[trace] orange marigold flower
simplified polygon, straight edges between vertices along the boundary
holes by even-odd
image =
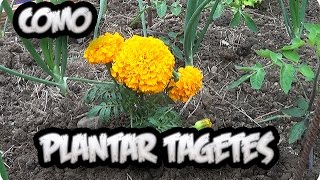
[[[105,34],[91,41],[88,46],[84,53],[84,56],[90,64],[107,64],[113,61],[120,50],[121,49],[124,42],[124,38],[118,33],[113,34],[107,33],[105,33]]]
[[[122,49],[116,57],[112,66],[112,76],[119,82],[124,84],[128,87],[137,92],[148,93],[150,94],[162,92],[165,89],[173,75],[172,74],[175,62],[174,57],[167,46],[159,39],[152,37],[143,37],[135,35],[134,36],[126,40],[123,45]]]
[[[193,97],[202,87],[203,85],[202,83],[203,75],[200,69],[196,68],[192,66],[187,66],[185,67],[179,68],[178,72],[179,76],[179,80],[177,81],[172,80],[169,85],[169,89],[168,94],[171,99],[175,101],[187,102],[189,98]]]

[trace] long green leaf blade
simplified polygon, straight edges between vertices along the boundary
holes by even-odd
[[[253,74],[247,74],[241,77],[241,78],[236,81],[235,81],[225,88],[228,90],[232,89],[238,86],[250,78]]]
[[[100,5],[99,9],[100,8],[99,10],[98,17],[94,31],[94,35],[93,39],[97,38],[98,34],[98,32],[100,24],[102,17],[105,12],[107,8],[107,0],[100,0]]]

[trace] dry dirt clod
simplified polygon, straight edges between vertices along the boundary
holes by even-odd
[[[212,66],[210,72],[211,73],[213,74],[217,72],[217,67],[216,66]]]

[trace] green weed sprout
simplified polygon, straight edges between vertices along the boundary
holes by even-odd
[[[242,77],[230,84],[226,89],[233,89],[249,79],[252,89],[258,90],[262,87],[267,73],[266,69],[273,67],[279,70],[280,77],[279,78],[280,86],[284,93],[288,94],[292,87],[293,82],[296,81],[301,85],[301,75],[305,81],[312,83],[313,89],[311,93],[308,97],[302,86],[301,86],[305,97],[297,99],[294,107],[284,109],[281,111],[283,114],[270,117],[258,122],[261,123],[282,118],[293,117],[302,119],[294,125],[290,131],[289,136],[289,143],[293,143],[301,138],[308,126],[309,121],[308,118],[311,112],[316,93],[317,93],[317,84],[320,72],[320,40],[319,42],[320,34],[320,24],[315,24],[307,23],[303,25],[307,32],[306,39],[302,40],[299,38],[294,38],[290,44],[282,47],[279,51],[275,52],[268,49],[257,50],[256,52],[259,56],[270,60],[267,65],[262,65],[261,63],[257,62],[254,66],[248,67],[235,66],[236,69],[245,73]],[[312,67],[302,60],[298,52],[303,47],[308,47],[313,49],[318,60],[318,66],[315,74]]]
[[[71,80],[89,83],[95,83],[102,84],[105,82],[102,82],[91,80],[74,77],[66,77],[65,74],[67,65],[68,49],[68,36],[63,36],[55,39],[49,38],[44,38],[40,39],[41,54],[37,52],[35,48],[32,44],[30,40],[25,38],[19,37],[25,47],[31,55],[35,61],[38,66],[47,74],[51,77],[51,80],[47,80],[25,74],[5,67],[0,64],[0,70],[19,77],[32,81],[45,84],[45,85],[54,86],[60,89],[60,92],[64,95],[68,94],[68,89],[67,80]],[[13,11],[7,0],[3,0],[1,6],[5,11],[10,22],[12,22],[13,16]],[[54,4],[62,3],[65,0],[52,0],[51,2]],[[38,0],[37,3],[42,1],[43,0]],[[100,12],[105,10],[103,8]],[[101,19],[101,13],[99,13]],[[95,33],[97,33],[97,29]]]

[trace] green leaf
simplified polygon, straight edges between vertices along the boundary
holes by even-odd
[[[281,66],[282,65],[281,58],[282,60],[282,55],[281,53],[277,53],[270,51],[272,50],[266,49],[259,49],[261,50],[257,50],[256,53],[260,56],[266,58],[270,58],[274,64],[279,65],[277,66]]]
[[[177,58],[182,60],[183,58],[183,52],[180,50],[181,49],[176,46],[172,46],[172,49],[174,54]]]
[[[217,6],[212,18],[214,19],[212,20],[215,20],[222,16],[222,15],[224,11],[224,7],[222,3],[220,1],[219,4]]]
[[[166,14],[167,10],[167,6],[166,1],[161,1],[161,2],[157,4],[156,9],[157,15],[161,18],[163,18]]]
[[[292,41],[291,45],[285,46],[280,50],[284,50],[282,51],[290,50],[296,50],[300,47],[305,45],[305,42],[299,38],[294,38]]]
[[[246,24],[251,31],[253,32],[257,32],[257,28],[255,23],[248,14],[244,13],[242,13]]]
[[[176,38],[178,33],[174,32],[172,32],[172,31],[168,33],[168,36],[171,38],[175,39]]]
[[[105,122],[108,122],[110,120],[111,116],[111,107],[107,107],[104,113],[104,118]]]
[[[257,69],[253,66],[254,67],[244,67],[236,65],[235,64],[235,68],[238,70],[245,71],[243,72],[248,72],[256,70]]]
[[[87,114],[88,117],[93,117],[97,116],[97,115],[102,108],[104,106],[99,106],[101,105],[97,106],[94,106]]]
[[[88,103],[92,103],[95,98],[97,90],[99,89],[97,88],[96,86],[92,88],[88,91],[87,92],[85,96],[85,102]]]
[[[238,26],[241,22],[242,17],[240,11],[238,10],[234,15],[230,23],[230,27],[234,28],[234,27]]]
[[[258,69],[250,78],[250,82],[253,89],[259,90],[262,86],[263,82],[265,78],[266,73],[264,69],[262,68]]]
[[[113,107],[113,113],[115,117],[119,117],[120,114],[119,111],[118,107]]]
[[[281,59],[282,61],[282,54],[281,53],[277,53],[271,52],[270,55],[270,57],[273,63],[281,67],[283,63],[282,63]]]
[[[306,113],[307,110],[309,105],[307,100],[304,98],[298,98],[296,102],[299,108],[303,109]]]
[[[284,63],[281,67],[280,78],[280,83],[281,87],[286,94],[288,94],[289,90],[291,89],[292,83],[294,79],[295,75],[295,67],[294,69],[293,65]]]
[[[268,49],[259,49],[261,50],[257,50],[255,51],[257,55],[259,55],[261,57],[266,58],[270,58],[272,51],[271,51]]]
[[[172,3],[170,7],[171,13],[176,16],[180,15],[182,6],[179,2],[179,1]]]
[[[305,64],[302,64],[299,68],[299,72],[305,77],[306,81],[310,81],[314,79],[315,75],[311,67]]]
[[[283,113],[289,116],[294,117],[303,117],[305,114],[306,112],[307,111],[298,107],[291,107],[293,108],[283,109],[282,112]]]
[[[298,63],[300,59],[300,57],[297,51],[295,50],[283,50],[282,53],[287,59],[295,63]]]
[[[241,78],[236,81],[235,81],[225,88],[228,90],[232,89],[238,86],[250,78],[253,74],[247,74],[241,77]]]
[[[168,46],[172,45],[171,44],[171,43],[170,39],[163,37],[158,38],[160,39]]]
[[[230,4],[234,1],[232,0],[226,0],[227,5],[228,4]]]
[[[307,124],[304,120],[299,122],[298,122],[290,129],[289,136],[289,144],[291,144],[295,142],[300,139],[303,135],[307,128]]]

